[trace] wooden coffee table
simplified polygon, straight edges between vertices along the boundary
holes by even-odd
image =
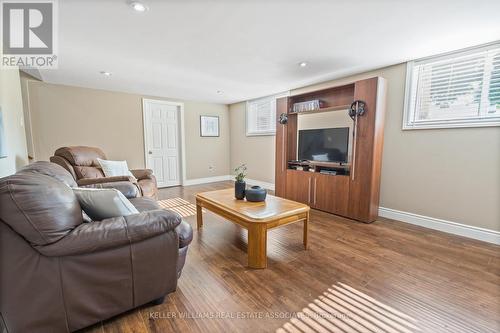
[[[197,215],[197,226],[198,230],[203,226],[202,214],[202,207],[230,221],[243,227],[248,230],[248,266],[252,268],[267,268],[267,230],[292,223],[303,221],[303,243],[306,250],[307,248],[307,238],[309,215],[310,207],[304,204],[281,198],[271,195],[267,195],[265,202],[248,202],[245,200],[236,200],[234,197],[234,188],[200,193],[196,194]]]

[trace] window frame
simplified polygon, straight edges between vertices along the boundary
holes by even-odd
[[[500,114],[498,117],[484,118],[480,119],[476,118],[468,119],[462,118],[443,120],[444,119],[418,122],[412,120],[415,113],[415,106],[411,105],[412,99],[413,85],[416,79],[413,76],[414,66],[444,60],[451,59],[491,49],[500,48],[500,42],[495,42],[488,44],[469,48],[429,57],[419,59],[407,62],[406,67],[405,92],[402,130],[438,129],[451,128],[493,127],[500,126]]]
[[[247,137],[258,136],[275,136],[276,134],[276,126],[275,127],[274,125],[274,130],[259,132],[249,132],[249,104],[256,101],[263,100],[270,100],[274,99],[275,104],[278,98],[280,98],[289,96],[289,91],[283,93],[256,98],[251,100],[247,100],[245,104],[245,132]],[[276,125],[276,120],[276,119],[272,119],[270,120]],[[275,118],[276,118],[276,112],[275,114]],[[275,111],[277,111],[276,108]]]

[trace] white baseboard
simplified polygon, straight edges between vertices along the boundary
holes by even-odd
[[[187,186],[203,184],[217,182],[222,181],[226,181],[231,179],[231,175],[224,175],[220,176],[208,177],[203,178],[189,179],[184,180],[183,185],[183,186]]]
[[[275,184],[261,181],[250,179],[246,178],[248,179],[245,180],[247,184],[254,186],[256,185],[266,189],[274,191],[275,189]]]
[[[476,227],[454,222],[416,214],[397,210],[383,207],[379,207],[379,216],[412,224],[449,233],[500,245],[500,232],[488,229]]]
[[[383,207],[379,207],[379,216],[432,229],[483,241],[495,244],[500,245],[500,232],[488,229],[476,227],[454,222],[416,214]],[[183,185],[186,186],[202,184],[223,181],[231,180],[234,178],[230,175],[185,180]],[[271,183],[246,178],[246,182],[250,185],[257,185],[270,190],[275,190],[275,185]]]

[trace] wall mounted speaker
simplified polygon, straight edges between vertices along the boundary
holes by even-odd
[[[279,123],[282,124],[287,124],[288,120],[288,117],[286,113],[281,113],[279,119]]]
[[[357,116],[362,116],[365,112],[366,103],[365,102],[360,100],[357,100],[352,103],[350,108],[349,111],[349,116],[353,119]]]

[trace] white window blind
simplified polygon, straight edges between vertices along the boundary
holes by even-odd
[[[280,94],[257,99],[249,101],[247,101],[246,108],[246,136],[273,135],[276,133],[276,99],[280,97],[286,96],[286,94]]]
[[[495,126],[500,125],[500,44],[494,44],[488,46],[408,63],[406,94],[406,100],[403,129],[458,127]]]

